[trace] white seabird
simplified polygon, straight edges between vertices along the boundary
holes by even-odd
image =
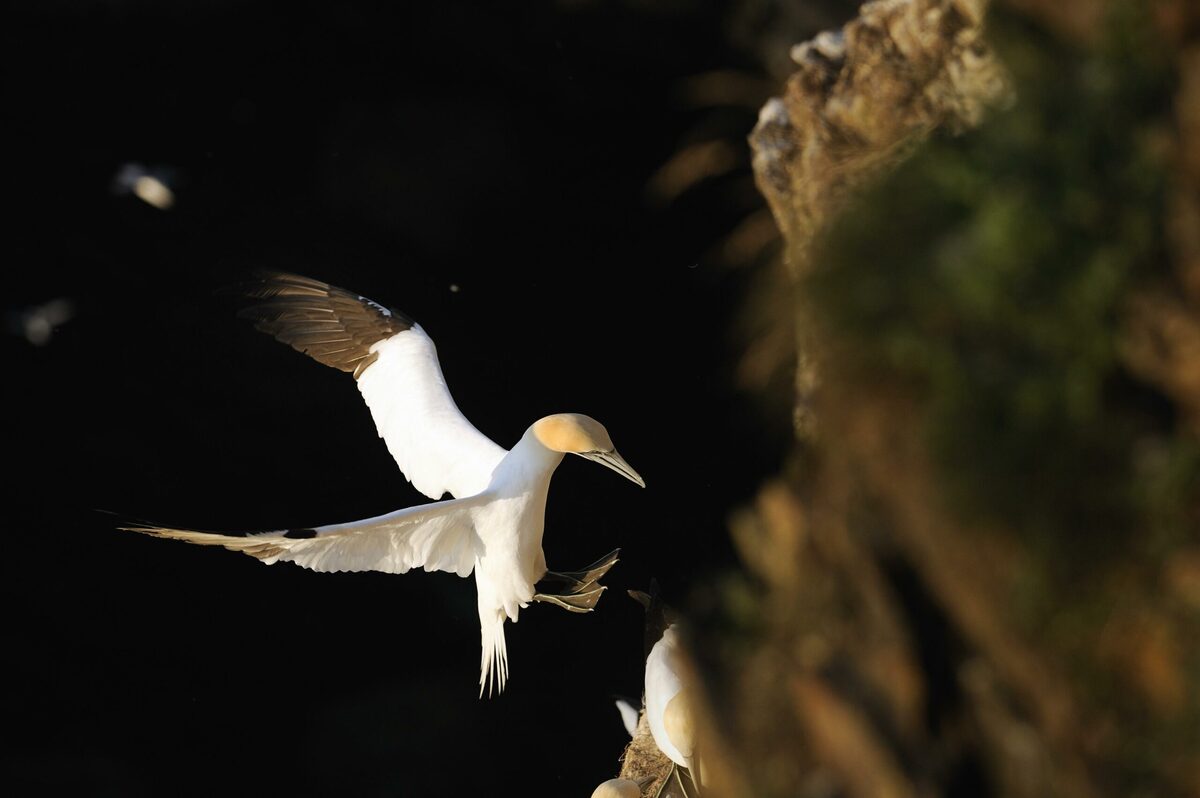
[[[460,412],[448,391],[432,340],[413,319],[352,292],[301,276],[268,272],[247,293],[259,302],[242,312],[261,330],[324,364],[353,373],[382,438],[407,479],[422,493],[435,500],[448,493],[457,498],[401,509],[379,517],[312,528],[226,535],[136,522],[122,529],[244,552],[268,564],[286,560],[315,571],[379,571],[402,574],[415,567],[476,577],[482,644],[480,692],[502,691],[509,675],[503,625],[532,600],[548,601],[571,611],[589,612],[604,588],[596,582],[616,561],[617,551],[582,572],[548,573],[542,548],[545,509],[551,476],[567,452],[601,463],[643,487],[644,481],[616,451],[604,426],[588,416],[572,413],[551,415],[534,422],[511,450],[506,450],[478,431]],[[566,585],[558,595],[537,592],[534,586],[545,577]]]
[[[677,765],[691,769],[693,753],[693,734],[690,714],[685,691],[680,677],[677,659],[680,655],[676,628],[672,625],[666,629],[647,657],[645,675],[645,708],[648,724],[655,743],[662,752]]]
[[[657,583],[652,580],[650,592],[630,591],[630,595],[646,609],[646,644],[648,649],[644,678],[644,712],[650,732],[656,746],[674,764],[666,780],[683,796],[693,795],[701,781],[703,767],[696,750],[692,715],[688,692],[682,677],[681,659],[684,655],[678,624],[673,621],[674,613],[659,599]]]

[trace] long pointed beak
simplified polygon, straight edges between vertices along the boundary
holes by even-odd
[[[613,470],[642,487],[645,488],[645,480],[614,450],[610,452],[587,452],[579,453],[582,457],[599,463]]]

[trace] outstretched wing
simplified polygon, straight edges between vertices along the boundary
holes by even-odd
[[[444,501],[402,509],[379,517],[313,528],[237,534],[228,534],[164,527],[142,522],[131,523],[120,528],[162,538],[171,538],[202,545],[217,545],[252,556],[268,564],[285,561],[319,572],[366,571],[405,573],[413,568],[454,573],[462,577],[469,577],[482,547],[473,523],[473,509],[486,502],[488,497],[484,495]]]
[[[437,500],[446,493],[460,497],[475,495],[488,487],[493,470],[507,452],[476,429],[460,412],[447,388],[432,339],[410,318],[354,293],[310,278],[278,272],[265,272],[247,293],[258,302],[242,311],[243,316],[254,320],[256,328],[329,366],[353,373],[381,436],[405,476],[422,493]]]

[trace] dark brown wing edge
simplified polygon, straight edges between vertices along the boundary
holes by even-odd
[[[356,379],[378,356],[368,350],[374,344],[411,328],[415,323],[404,314],[387,308],[359,294],[310,278],[278,271],[258,271],[254,281],[246,285],[243,292],[247,297],[259,301],[241,310],[238,316],[255,321],[256,328],[325,365],[353,374]]]

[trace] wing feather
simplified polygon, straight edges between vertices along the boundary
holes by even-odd
[[[442,373],[433,342],[418,324],[382,342],[371,349],[378,359],[359,376],[358,387],[371,411],[379,434],[401,469],[417,489],[431,498],[440,498],[445,492],[458,497],[484,491],[490,483],[493,471],[507,452],[481,433],[465,418],[453,400]]]
[[[486,490],[494,470],[507,452],[472,425],[457,407],[446,384],[433,341],[411,318],[355,293],[310,278],[279,272],[263,272],[246,293],[258,301],[240,314],[255,321],[256,328],[327,365],[353,373],[381,437],[407,479],[423,494],[437,500],[447,493],[459,497],[471,496]]]
[[[254,320],[256,328],[329,366],[358,375],[375,360],[370,351],[372,345],[412,326],[413,321],[402,313],[384,307],[358,294],[306,277],[281,272],[263,271],[256,282],[247,287],[246,294],[258,302],[241,310],[241,316]],[[342,345],[337,347],[327,346],[335,343]]]
[[[414,568],[453,573],[465,578],[472,573],[476,557],[482,552],[482,544],[474,526],[474,510],[489,500],[486,494],[407,508],[374,518],[307,529],[231,534],[165,527],[143,522],[132,523],[120,528],[158,537],[176,539],[199,545],[217,545],[252,556],[268,564],[283,561],[321,572],[370,571],[405,573]]]

